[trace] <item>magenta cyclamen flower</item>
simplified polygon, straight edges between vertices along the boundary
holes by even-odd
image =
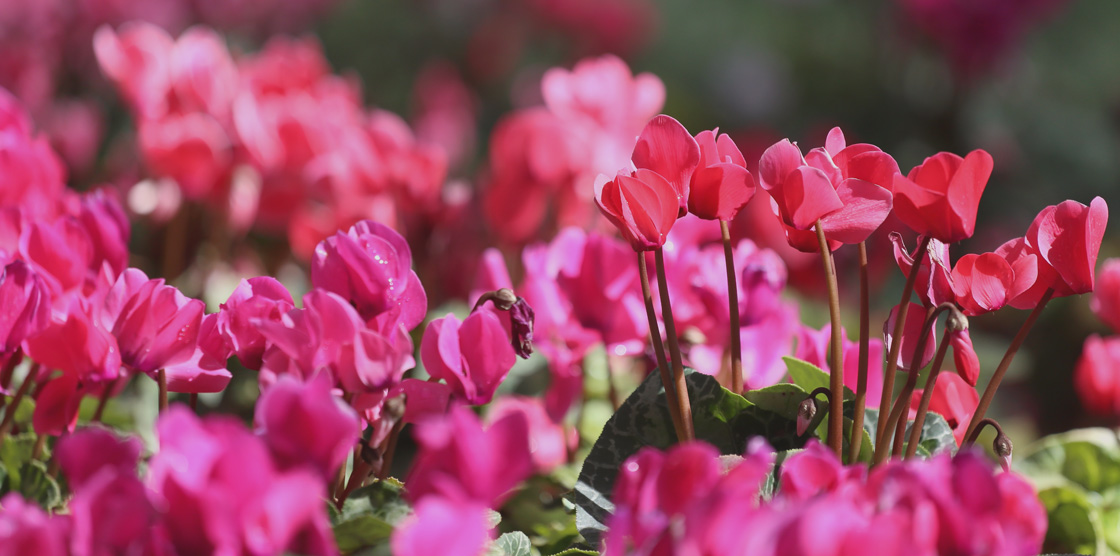
[[[427,420],[417,425],[414,434],[420,449],[416,462],[406,481],[408,498],[414,502],[433,497],[440,497],[457,503],[472,503],[491,508],[499,507],[515,486],[530,475],[534,469],[530,451],[528,422],[524,413],[511,412],[495,420],[485,429],[469,407],[457,406],[445,415]]]
[[[261,366],[261,358],[266,346],[266,341],[259,329],[258,321],[279,322],[283,316],[294,307],[294,302],[290,293],[277,279],[267,276],[260,276],[241,281],[225,303],[221,305],[216,324],[217,330],[243,365],[251,369],[259,370]]]
[[[164,279],[153,279],[139,286],[125,301],[112,329],[120,347],[122,362],[139,372],[152,373],[162,368],[188,360],[195,351],[204,309],[203,301],[186,297],[176,288],[164,284]]]
[[[50,320],[50,294],[45,284],[25,262],[17,260],[0,269],[0,360],[17,349],[24,340],[38,332],[46,326]]]
[[[67,519],[62,516],[48,516],[35,502],[24,500],[20,494],[12,492],[0,499],[0,556],[19,556],[33,554],[40,556],[64,556],[70,553],[67,546]]]
[[[360,432],[358,415],[331,392],[330,377],[318,375],[303,383],[291,376],[282,376],[264,392],[257,403],[254,418],[258,434],[262,436],[282,468],[306,465],[323,475],[324,480],[329,480],[358,441]]]
[[[263,358],[261,382],[267,386],[279,375],[289,373],[306,380],[320,372],[329,372],[334,381],[348,392],[368,392],[383,389],[400,382],[403,374],[413,364],[411,340],[400,327],[390,328],[386,335],[377,329],[369,328],[348,301],[328,291],[315,289],[303,297],[303,308],[290,310],[279,322],[268,320],[253,321],[270,344]]]
[[[432,377],[445,380],[456,396],[474,405],[484,405],[493,398],[494,392],[516,362],[516,356],[499,316],[486,307],[475,311],[460,323],[452,314],[429,323],[421,342],[421,358],[425,368]]]
[[[370,220],[357,223],[345,233],[340,232],[322,242],[316,247],[311,267],[311,278],[313,286],[339,295],[354,304],[362,318],[368,321],[376,318],[402,324],[410,330],[423,321],[427,308],[427,298],[419,278],[411,269],[411,252],[403,237],[390,227]]]

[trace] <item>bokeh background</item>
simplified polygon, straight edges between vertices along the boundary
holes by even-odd
[[[64,158],[72,187],[84,189],[108,183],[125,197],[152,172],[135,164],[135,119],[98,68],[91,45],[95,28],[139,19],[156,23],[175,36],[195,23],[216,27],[234,52],[255,53],[274,34],[313,37],[334,71],[360,83],[364,104],[399,114],[421,139],[446,148],[449,166],[440,194],[465,198],[460,217],[477,221],[473,245],[457,245],[429,229],[407,235],[418,258],[459,258],[468,266],[452,275],[443,267],[418,265],[434,308],[466,294],[471,261],[488,244],[515,254],[520,245],[491,233],[471,192],[485,187],[490,132],[512,110],[541,104],[538,82],[546,69],[604,53],[618,54],[637,72],[650,72],[663,79],[667,93],[665,110],[694,131],[718,127],[734,136],[750,160],[783,137],[818,146],[831,126],[841,125],[850,140],[872,142],[895,156],[904,172],[935,151],[989,150],[997,163],[982,203],[977,235],[956,252],[992,250],[1008,238],[1023,234],[1038,209],[1070,198],[1086,203],[1096,195],[1120,207],[1120,2],[1092,0],[656,0],[234,0],[52,0],[40,2],[0,0],[0,84],[18,96]],[[1109,332],[1090,311],[1088,296],[1059,299],[1046,311],[1005,382],[995,410],[1017,440],[1091,424],[1117,424],[1113,417],[1087,414],[1074,392],[1072,374],[1086,335]],[[207,219],[134,213],[133,264],[176,280],[189,293],[222,300],[239,277],[267,272],[298,284],[302,266],[282,234],[254,231],[236,245],[215,252],[205,244]],[[973,337],[985,369],[990,372],[1027,313],[1008,308],[972,322]],[[895,300],[903,279],[882,248],[878,254],[877,309],[881,312]],[[805,321],[818,327],[827,320],[812,277],[794,281]],[[847,312],[853,314],[855,269],[841,260]],[[1120,232],[1109,231],[1100,258],[1120,254]],[[736,226],[740,234],[752,233],[751,211],[745,211]],[[188,203],[172,212],[195,215]]]

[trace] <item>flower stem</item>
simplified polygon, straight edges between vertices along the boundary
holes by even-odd
[[[977,441],[985,425],[992,426],[996,431],[998,437],[1004,435],[1002,428],[995,419],[985,418],[980,421],[976,427],[963,443],[961,447],[964,448],[973,444]]]
[[[395,454],[398,441],[404,425],[403,417],[395,423],[388,437],[385,441],[381,468],[378,470],[377,477],[380,481],[388,477]]]
[[[1053,296],[1054,288],[1048,288],[1037,305],[1025,321],[1007,349],[1004,356],[988,384],[970,421],[965,435],[966,439],[970,437],[984,417],[994,397],[995,392],[1007,371],[1014,357],[1045,306]]]
[[[839,293],[834,262],[820,220],[815,225],[819,249],[828,287],[828,296],[831,327],[830,387],[830,399],[836,401],[842,410],[830,409],[828,417],[828,444],[838,457],[842,457],[843,429],[843,413],[842,408],[843,398],[842,324],[840,318]]]
[[[869,342],[870,338],[869,325],[870,316],[869,301],[869,275],[867,251],[865,242],[859,242],[858,247],[860,287],[860,342],[858,356],[858,365],[857,386],[849,451],[849,463],[857,461],[861,447],[863,435],[859,432],[863,429],[867,390],[867,379],[869,364]]]
[[[655,255],[655,262],[662,308],[662,315],[666,330],[666,334],[673,368],[673,380],[677,393],[677,400],[685,440],[690,441],[695,439],[689,398],[684,373],[684,368],[670,302],[664,259],[663,250],[659,248],[654,251]]]
[[[159,391],[159,412],[162,413],[166,411],[168,407],[168,396],[166,372],[164,368],[157,371],[157,380]]]
[[[101,422],[105,408],[113,390],[120,378],[118,378],[105,384],[97,405],[96,409],[91,419],[91,423],[97,423]]]
[[[729,315],[730,326],[729,331],[731,358],[731,390],[737,394],[741,394],[744,388],[743,381],[740,329],[739,308],[736,275],[731,239],[727,221],[720,220],[721,233],[723,242],[727,280]]]
[[[925,257],[931,237],[926,236],[921,239],[909,274],[902,295],[899,305],[892,337],[897,340],[892,342],[886,362],[884,373],[884,381],[880,404],[880,412],[891,405],[897,367],[897,361],[901,346],[901,341],[912,292],[916,283],[918,272]],[[886,439],[887,424],[880,413],[880,418],[877,424],[875,453],[878,455],[880,451],[880,446]]]
[[[197,409],[198,401],[199,396],[198,393],[189,393],[189,406],[191,410],[197,413]]]
[[[888,435],[893,432],[901,450],[901,436],[904,432],[904,424],[906,420],[902,415],[909,408],[910,398],[921,370],[921,359],[928,341],[930,329],[934,324],[940,313],[953,308],[952,302],[945,302],[935,308],[931,308],[919,335],[911,360],[907,380],[899,396],[894,402],[885,425],[885,435],[876,445],[873,461],[875,465],[883,462],[892,451]],[[902,335],[897,335],[892,338],[892,353],[896,352],[895,346],[900,346],[902,342]],[[902,432],[891,428],[899,423],[900,418],[902,423]],[[897,357],[891,360],[897,363]]]
[[[914,457],[921,435],[928,409],[932,399],[937,378],[941,370],[950,341],[950,334],[946,331],[941,340],[930,373],[926,381],[919,407],[914,419],[905,455],[907,459]],[[895,452],[901,451],[900,439],[896,439]]]
[[[3,420],[0,424],[0,439],[7,435],[11,428],[16,413],[24,397],[32,384],[40,369],[40,365],[36,362],[29,370],[20,387],[17,391],[7,409]]]
[[[648,320],[650,335],[658,366],[658,370],[666,395],[670,414],[678,441],[683,441],[687,438],[679,410],[678,394],[672,379],[671,369],[666,358],[654,307],[648,275],[645,252],[638,252],[638,269]]]

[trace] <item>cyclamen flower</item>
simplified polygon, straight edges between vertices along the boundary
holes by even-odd
[[[460,323],[452,314],[428,324],[421,343],[421,356],[425,369],[433,378],[442,379],[451,387],[456,396],[474,405],[484,405],[493,398],[494,392],[516,362],[516,356],[504,327],[496,314],[490,310],[484,308],[475,311]]]
[[[793,357],[812,363],[826,372],[831,372],[828,362],[831,337],[831,324],[825,324],[820,331],[801,325],[798,334],[797,347]],[[883,361],[885,357],[883,340],[877,338],[870,338],[868,344],[868,359],[866,407],[877,408],[881,397],[883,385]],[[847,339],[846,331],[842,331],[844,378],[845,386],[853,391],[857,391],[858,381],[860,343]]]
[[[422,322],[427,309],[427,298],[419,278],[411,269],[411,252],[403,237],[391,228],[373,221],[366,220],[356,224],[345,233],[340,232],[321,242],[316,248],[311,270],[311,280],[314,287],[335,293],[354,303],[361,317],[368,321],[376,318],[392,323],[400,322],[408,330]]]
[[[701,156],[697,142],[678,121],[669,116],[663,114],[655,117],[645,126],[638,138],[631,159],[637,169],[651,170],[666,180],[677,193],[679,204],[679,216],[683,216],[688,210],[690,185]]]
[[[360,437],[359,420],[353,409],[331,393],[329,377],[319,375],[304,383],[290,376],[282,376],[264,392],[257,403],[254,418],[258,433],[268,445],[281,468],[287,469],[301,465],[306,465],[322,474],[324,481],[329,480],[349,454]]]
[[[1036,249],[1042,260],[1057,272],[1060,280],[1050,285],[1056,290],[1056,295],[1082,294],[1093,291],[1095,268],[1100,247],[1108,220],[1108,205],[1101,197],[1095,197],[1088,206],[1072,200],[1044,208],[1033,221],[1025,237],[1027,244]]]
[[[286,288],[273,277],[262,276],[241,281],[217,314],[216,329],[230,349],[247,368],[260,370],[262,355],[266,348],[266,339],[258,328],[257,321],[277,322],[290,310],[294,307],[294,301]]]
[[[1096,316],[1111,327],[1114,332],[1120,333],[1120,259],[1107,259],[1102,266],[1098,281],[1091,300],[1090,305]]]
[[[899,172],[894,159],[873,145],[863,144],[847,145],[839,127],[829,132],[825,148],[815,148],[803,157],[798,147],[786,139],[768,148],[759,162],[759,181],[772,197],[772,207],[783,223],[789,244],[798,250],[812,252],[819,251],[819,244],[813,229],[819,220],[831,251],[843,244],[860,243],[879,227],[890,213],[892,205],[891,180]]]
[[[955,295],[953,287],[948,246],[936,238],[930,238],[915,283],[915,292],[925,307],[934,307],[944,302],[953,300]],[[916,253],[911,253],[907,251],[901,235],[893,231],[889,236],[893,246],[895,259],[899,268],[903,274],[908,276],[911,271]]]
[[[38,276],[24,261],[17,260],[0,269],[0,360],[18,349],[23,341],[46,327],[50,319],[50,294],[46,286]]]
[[[679,193],[666,179],[651,170],[640,169],[632,173],[620,172],[613,180],[600,175],[595,182],[595,200],[604,216],[617,227],[622,235],[636,252],[655,250],[663,245],[678,216],[679,206]]]
[[[1120,343],[1120,336],[1101,337],[1095,334],[1087,338],[1073,374],[1074,387],[1082,403],[1088,411],[1100,415],[1113,415],[1120,414]]]
[[[32,501],[24,500],[20,494],[12,492],[0,499],[0,556],[20,556],[30,554],[45,556],[64,556],[70,553],[67,544],[67,522],[63,516],[50,516]]]
[[[946,373],[939,373],[929,407],[929,411],[939,414],[944,417],[952,430],[957,444],[962,446],[969,423],[979,404],[979,395],[973,386],[958,374]],[[924,391],[919,389],[912,393],[910,410],[917,410]]]
[[[122,361],[138,372],[153,373],[162,368],[188,360],[195,351],[204,308],[202,301],[185,297],[177,288],[165,285],[163,279],[153,279],[139,286],[125,301],[112,329],[120,347]]]
[[[906,225],[919,234],[931,236],[945,243],[954,243],[973,236],[979,201],[992,171],[993,163],[991,156],[984,150],[974,150],[964,158],[951,153],[942,152],[928,158],[906,176],[899,175],[895,177],[892,188],[895,196],[895,213]]]
[[[730,221],[753,198],[756,187],[754,176],[747,170],[745,159],[733,140],[726,134],[719,134],[717,139],[718,130],[703,131],[696,135],[695,140],[699,147],[700,155],[697,169],[692,175],[688,201],[688,211],[703,219]]]
[[[1003,257],[996,253],[968,254],[960,258],[954,266],[951,273],[952,287],[957,303],[966,316],[975,316],[997,310],[1002,307],[1010,300],[1015,281],[1014,269]]]
[[[496,509],[511,494],[510,490],[531,474],[533,469],[529,440],[529,423],[524,413],[510,412],[496,419],[484,428],[479,420],[467,406],[456,406],[445,415],[419,423],[413,433],[420,448],[416,461],[406,481],[408,500],[417,502],[432,498],[442,498],[461,504],[472,503]]]

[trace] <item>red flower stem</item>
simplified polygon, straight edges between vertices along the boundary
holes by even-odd
[[[658,280],[662,311],[673,369],[673,381],[677,394],[677,401],[684,435],[683,440],[690,441],[695,439],[689,398],[684,373],[683,361],[681,355],[669,296],[667,279],[665,269],[663,250],[659,248],[654,251],[655,255],[655,264]]]
[[[939,344],[938,350],[925,385],[918,409],[914,419],[905,455],[907,459],[914,457],[920,439],[923,426],[933,395],[937,379],[942,367],[949,344],[950,333],[947,329]],[[896,438],[894,449],[895,454],[901,451],[901,438]]]
[[[1045,306],[1053,296],[1054,288],[1048,288],[1037,305],[1027,318],[1007,349],[1004,356],[988,384],[970,421],[964,437],[969,438],[983,419],[994,397],[995,392],[1007,371],[1014,357]]]
[[[21,350],[17,348],[14,352],[8,355],[8,358],[2,370],[0,370],[0,389],[6,389],[10,386],[14,373],[16,367],[22,362],[23,358]],[[4,398],[0,396],[0,410],[4,405]]]
[[[122,378],[118,378],[106,384],[99,398],[98,404],[94,413],[91,419],[91,423],[97,423],[101,422],[103,414],[113,390],[117,383]]]
[[[47,440],[48,435],[44,434],[38,434],[34,443],[31,455],[31,459],[36,460],[41,456]]]
[[[197,413],[198,397],[199,399],[198,393],[190,393],[189,396],[189,406],[191,410]]]
[[[894,402],[885,426],[888,433],[892,432],[900,444],[903,435],[906,419],[902,417],[903,412],[908,410],[911,396],[922,368],[912,368],[908,373],[907,380],[899,396]],[[930,309],[919,336],[911,360],[911,365],[919,363],[929,338],[929,331],[938,317],[941,313],[952,308],[951,302],[945,302],[935,308]],[[877,443],[872,465],[882,463],[893,450],[886,436],[881,443]],[[901,345],[902,336],[894,336],[892,343],[892,353],[894,345]],[[902,425],[902,432],[894,429],[901,419]]]
[[[157,372],[157,380],[159,391],[159,412],[162,413],[168,409],[168,395],[166,373],[165,369],[159,369]]]
[[[833,259],[820,220],[818,220],[815,227],[821,259],[827,281],[829,308],[831,323],[830,392],[830,399],[839,401],[835,403],[840,406],[840,411],[830,408],[828,418],[828,445],[838,457],[842,457],[843,429],[843,413],[842,409],[843,399],[842,323],[840,317],[840,310],[837,278]]]
[[[40,369],[40,365],[36,362],[30,369],[22,383],[13,398],[11,403],[8,407],[3,420],[0,424],[0,439],[7,435],[13,424],[15,415],[24,397],[31,386]]]
[[[658,364],[658,370],[666,395],[670,413],[678,440],[684,441],[686,434],[680,414],[677,392],[673,382],[670,368],[667,360],[658,325],[649,282],[645,252],[638,252],[638,269],[647,315],[652,344]]]
[[[975,443],[978,439],[985,425],[989,425],[995,429],[997,436],[1003,436],[1004,434],[1002,428],[994,419],[984,417],[973,431],[965,440],[961,447],[962,449]]]
[[[741,347],[739,309],[736,274],[733,255],[733,249],[727,220],[720,220],[721,233],[723,242],[727,280],[730,329],[731,373],[731,390],[737,394],[742,394],[744,388],[742,366],[742,351]]]
[[[928,247],[931,237],[923,237],[919,244],[916,255],[905,285],[899,305],[892,337],[897,340],[891,344],[884,371],[884,383],[879,407],[881,411],[891,405],[897,367],[897,361],[901,345],[901,337],[903,333],[910,300],[922,262],[925,260]],[[880,413],[875,439],[875,451],[878,456],[880,448],[886,438],[887,424]]]
[[[397,444],[404,425],[404,421],[402,417],[394,425],[389,435],[385,441],[381,467],[378,471],[377,476],[378,480],[383,480],[389,476],[390,469],[394,458]]]
[[[858,246],[860,289],[860,341],[858,357],[857,391],[854,406],[853,420],[849,450],[849,463],[857,462],[863,436],[860,432],[863,428],[866,403],[867,379],[869,364],[870,317],[869,300],[869,275],[867,251],[865,242],[860,242]]]

